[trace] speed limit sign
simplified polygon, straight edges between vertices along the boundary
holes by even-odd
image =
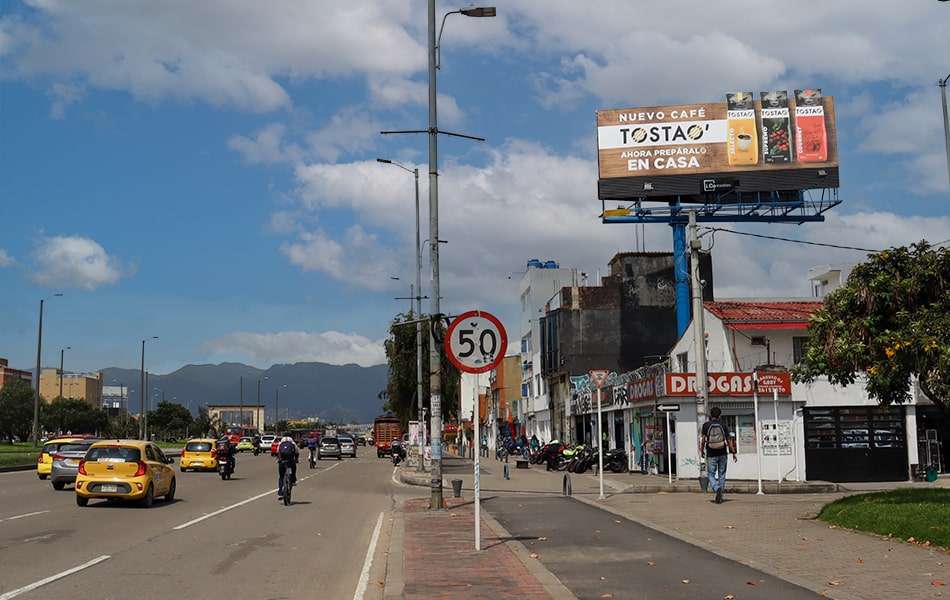
[[[470,373],[483,373],[496,367],[504,357],[507,347],[507,337],[504,327],[496,317],[487,312],[475,310],[467,312],[457,317],[448,327],[445,339],[446,350],[450,359],[460,370]]]

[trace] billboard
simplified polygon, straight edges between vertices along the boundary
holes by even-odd
[[[652,197],[686,196],[685,201],[707,202],[706,194],[732,191],[749,192],[766,192],[821,188],[837,188],[839,181],[833,97],[822,95],[819,89],[796,90],[792,97],[785,91],[761,92],[756,99],[751,92],[726,93],[726,102],[716,103],[603,110],[597,112],[597,130],[599,175],[598,188],[600,200]]]

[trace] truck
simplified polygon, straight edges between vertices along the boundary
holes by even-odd
[[[392,442],[400,439],[402,435],[402,429],[400,419],[391,414],[378,416],[374,421],[373,434],[378,459],[387,456],[391,456],[392,450]]]

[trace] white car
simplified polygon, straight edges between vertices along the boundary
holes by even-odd
[[[338,437],[341,456],[349,456],[356,459],[356,442],[349,436],[340,435]]]
[[[276,436],[272,434],[266,434],[261,436],[260,441],[260,447],[262,451],[269,451],[273,443],[276,438]]]

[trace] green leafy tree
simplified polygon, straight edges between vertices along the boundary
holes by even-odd
[[[173,439],[184,438],[194,426],[194,421],[189,409],[179,404],[167,401],[160,401],[155,411],[149,412],[148,419],[149,426],[153,433],[160,439]]]
[[[14,380],[0,388],[0,436],[8,439],[12,445],[14,437],[24,441],[31,436],[33,420],[34,397],[32,388],[22,380]]]
[[[387,389],[380,391],[379,398],[384,401],[382,407],[383,411],[391,411],[405,423],[418,418],[417,379],[417,362],[416,327],[413,321],[417,316],[413,313],[402,313],[393,320],[390,327],[390,337],[384,345],[389,367]],[[441,392],[443,420],[450,414],[457,412],[459,394],[458,391],[460,372],[451,362],[444,351],[444,347],[440,344],[441,377]],[[429,377],[429,338],[428,323],[423,324],[422,367],[423,379],[422,405],[428,409],[430,392]],[[440,340],[444,336],[445,328],[441,322],[436,325],[436,332]]]
[[[209,414],[208,406],[199,406],[198,411],[198,415],[195,419],[194,424],[194,434],[203,436],[210,435],[213,429],[211,420]],[[216,430],[213,435],[217,435]]]
[[[793,369],[794,381],[809,382],[826,375],[831,383],[846,386],[865,376],[867,393],[881,405],[900,404],[911,400],[911,386],[915,377],[922,392],[944,412],[950,414],[950,250],[932,247],[924,240],[909,247],[897,247],[871,255],[853,270],[845,285],[830,294],[821,308],[809,320],[809,336],[802,362]]]
[[[71,433],[78,434],[103,434],[109,429],[109,420],[107,412],[103,409],[98,409],[81,399],[72,399],[56,398],[41,411],[40,419],[46,429],[57,434]]]
[[[124,439],[135,438],[138,434],[138,422],[130,418],[127,413],[122,413],[114,416],[110,418],[108,427],[106,434],[109,438]]]

